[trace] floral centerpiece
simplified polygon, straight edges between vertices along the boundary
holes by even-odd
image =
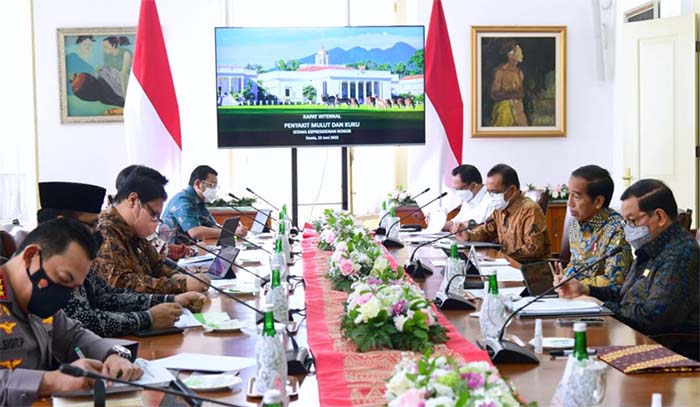
[[[552,187],[548,187],[549,195],[549,200],[567,200],[569,196],[569,192],[568,188],[566,184],[562,184],[560,185],[556,185]]]
[[[513,386],[502,379],[496,369],[485,362],[460,363],[449,357],[431,357],[427,354],[416,361],[411,357],[406,356],[396,365],[393,376],[387,381],[385,396],[389,407],[409,406],[432,407],[465,407],[528,406],[519,397]],[[536,406],[536,402],[529,405]]]
[[[396,206],[415,205],[416,201],[412,199],[410,195],[403,187],[399,185],[394,191],[387,194],[388,199],[389,203],[389,207]]]
[[[353,290],[345,305],[345,313],[341,320],[341,329],[345,337],[353,341],[360,352],[372,350],[387,349],[418,351],[425,351],[432,348],[434,344],[447,342],[446,329],[439,324],[434,311],[420,288],[406,280],[394,280],[386,283],[380,278],[369,276],[353,284]]]
[[[329,261],[330,265],[329,270],[326,275],[332,282],[333,289],[340,291],[350,292],[352,284],[361,277],[369,275],[372,270],[375,266],[375,260],[381,257],[382,253],[380,247],[364,230],[360,229],[355,231],[350,237],[342,241],[335,241],[335,250]]]
[[[323,250],[330,251],[334,250],[336,242],[340,242],[348,240],[361,231],[366,232],[363,226],[357,222],[348,212],[342,211],[337,212],[329,209],[325,209],[323,217],[319,220],[314,222],[314,228],[320,232],[318,247]]]

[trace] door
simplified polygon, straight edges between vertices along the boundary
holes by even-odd
[[[688,15],[641,22],[624,24],[622,50],[625,62],[621,68],[620,76],[623,80],[626,98],[624,117],[624,145],[625,182],[632,183],[643,178],[653,178],[663,180],[672,190],[680,209],[693,209],[695,228],[698,224],[698,160],[696,148],[698,144],[697,119],[697,99],[698,85],[695,48],[696,34],[696,15]]]

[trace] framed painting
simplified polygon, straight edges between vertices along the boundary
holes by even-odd
[[[113,28],[66,28],[57,30],[58,45],[60,101],[61,109],[61,123],[102,122],[123,122],[123,110],[134,51],[136,28],[115,27]]]
[[[471,110],[472,128],[472,137],[561,137],[566,135],[566,26],[471,26],[472,66]]]

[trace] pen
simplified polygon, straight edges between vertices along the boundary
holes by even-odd
[[[549,355],[553,358],[558,357],[562,357],[571,355],[574,351],[570,349],[566,349],[566,350],[553,351],[549,352]],[[596,349],[589,348],[587,351],[588,355],[593,355],[597,354],[597,350]]]
[[[81,359],[86,359],[85,355],[83,353],[79,347],[77,345],[74,349],[75,352],[77,356]]]

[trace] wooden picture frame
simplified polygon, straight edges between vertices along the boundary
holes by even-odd
[[[136,32],[136,27],[105,27],[103,28],[58,28],[57,33],[59,69],[59,90],[61,110],[61,123],[123,122],[123,109],[127,86],[132,64]]]
[[[472,137],[564,137],[566,132],[566,26],[471,26],[471,103]]]

